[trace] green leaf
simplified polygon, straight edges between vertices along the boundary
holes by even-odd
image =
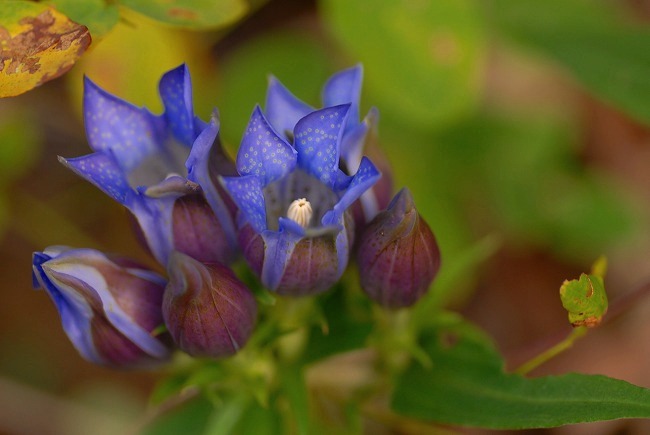
[[[364,347],[373,327],[369,319],[363,319],[353,313],[345,299],[345,293],[340,285],[336,290],[328,293],[319,298],[320,305],[325,324],[311,327],[307,346],[303,353],[303,362],[307,364],[318,361],[333,355]]]
[[[202,396],[198,396],[187,401],[160,415],[139,432],[142,435],[175,435],[179,434],[188,435],[203,435],[206,424],[210,415],[214,409],[212,403]]]
[[[45,3],[50,4],[76,22],[85,25],[89,30],[93,38],[100,38],[107,34],[117,23],[119,19],[119,12],[117,4],[104,0],[86,0],[82,1],[76,0],[50,0]]]
[[[226,435],[231,434],[233,430],[242,418],[251,400],[251,398],[244,394],[240,394],[229,398],[225,401],[220,406],[215,409],[208,422],[204,434],[207,435]]]
[[[177,0],[173,2],[166,0],[120,0],[121,4],[135,11],[166,24],[196,30],[214,29],[230,25],[243,17],[248,10],[248,4],[243,0]]]
[[[282,388],[290,405],[291,413],[293,418],[291,419],[295,424],[295,432],[301,435],[307,435],[311,433],[311,416],[309,406],[309,400],[307,388],[305,382],[303,370],[300,366],[293,366],[291,367],[284,367],[281,374],[282,384]]]
[[[583,273],[578,280],[565,281],[560,289],[560,295],[563,307],[568,311],[568,317],[571,324],[575,327],[581,326],[594,327],[599,325],[608,308],[608,301],[602,277],[594,275],[588,275]]]
[[[496,0],[491,3],[496,25],[503,33],[524,45],[537,50],[560,62],[587,88],[602,99],[622,109],[640,121],[650,124],[650,102],[647,97],[650,93],[650,29],[646,26],[636,25],[629,19],[625,21],[621,10],[613,6],[617,2],[609,2],[581,0],[552,0],[541,2],[534,0]]]
[[[363,63],[368,101],[381,108],[382,112],[398,118],[405,124],[430,129],[433,125],[447,122],[464,113],[476,103],[478,94],[478,72],[484,52],[484,39],[482,17],[472,1],[446,0],[431,1],[371,0],[321,0],[321,5],[330,30],[347,51],[350,59]]]
[[[47,5],[26,1],[4,0],[0,12],[0,80],[0,98],[19,95],[60,76],[69,70],[90,45],[91,39],[87,28],[72,21],[66,16]]]
[[[241,435],[271,435],[282,434],[281,424],[278,413],[274,409],[262,407],[254,401],[246,411],[245,415],[241,419],[234,433]]]
[[[504,362],[491,342],[480,330],[456,316],[441,316],[439,323],[422,337],[422,345],[434,363],[429,370],[413,362],[398,379],[392,401],[393,410],[407,416],[447,424],[498,429],[544,428],[577,423],[624,418],[650,418],[650,390],[635,386],[626,382],[598,375],[569,374],[561,376],[549,376],[530,379],[504,372]]]

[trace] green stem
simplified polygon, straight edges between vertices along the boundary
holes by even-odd
[[[587,333],[588,329],[587,327],[582,326],[573,329],[569,335],[565,339],[538,355],[518,367],[514,372],[521,375],[525,375],[544,363],[550,360],[564,351],[570,348],[576,340],[582,337]]]

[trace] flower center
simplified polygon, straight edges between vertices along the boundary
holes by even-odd
[[[289,206],[287,212],[287,217],[292,220],[296,222],[304,228],[308,227],[310,221],[313,214],[313,211],[310,203],[306,198],[301,198],[293,201]]]

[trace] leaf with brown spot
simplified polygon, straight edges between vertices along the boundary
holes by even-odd
[[[87,28],[71,21],[67,17],[48,6],[42,4],[24,1],[10,1],[2,1],[2,10],[0,14],[0,97],[9,97],[19,95],[60,76],[69,70],[90,45],[91,38]]]
[[[249,8],[248,3],[244,0],[178,0],[171,2],[167,0],[120,0],[122,5],[158,21],[171,25],[195,30],[202,29],[214,29],[229,25],[244,17]]]

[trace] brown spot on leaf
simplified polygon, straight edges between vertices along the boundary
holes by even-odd
[[[27,16],[18,21],[19,26],[19,32],[12,35],[9,29],[0,26],[0,79],[3,88],[0,97],[14,96],[27,91],[47,81],[58,77],[66,72],[89,46],[91,42],[91,37],[87,28],[71,21],[67,17],[49,8],[35,16]]]
[[[170,17],[179,19],[188,20],[198,20],[198,14],[191,10],[184,8],[175,7],[168,9],[168,13]]]

